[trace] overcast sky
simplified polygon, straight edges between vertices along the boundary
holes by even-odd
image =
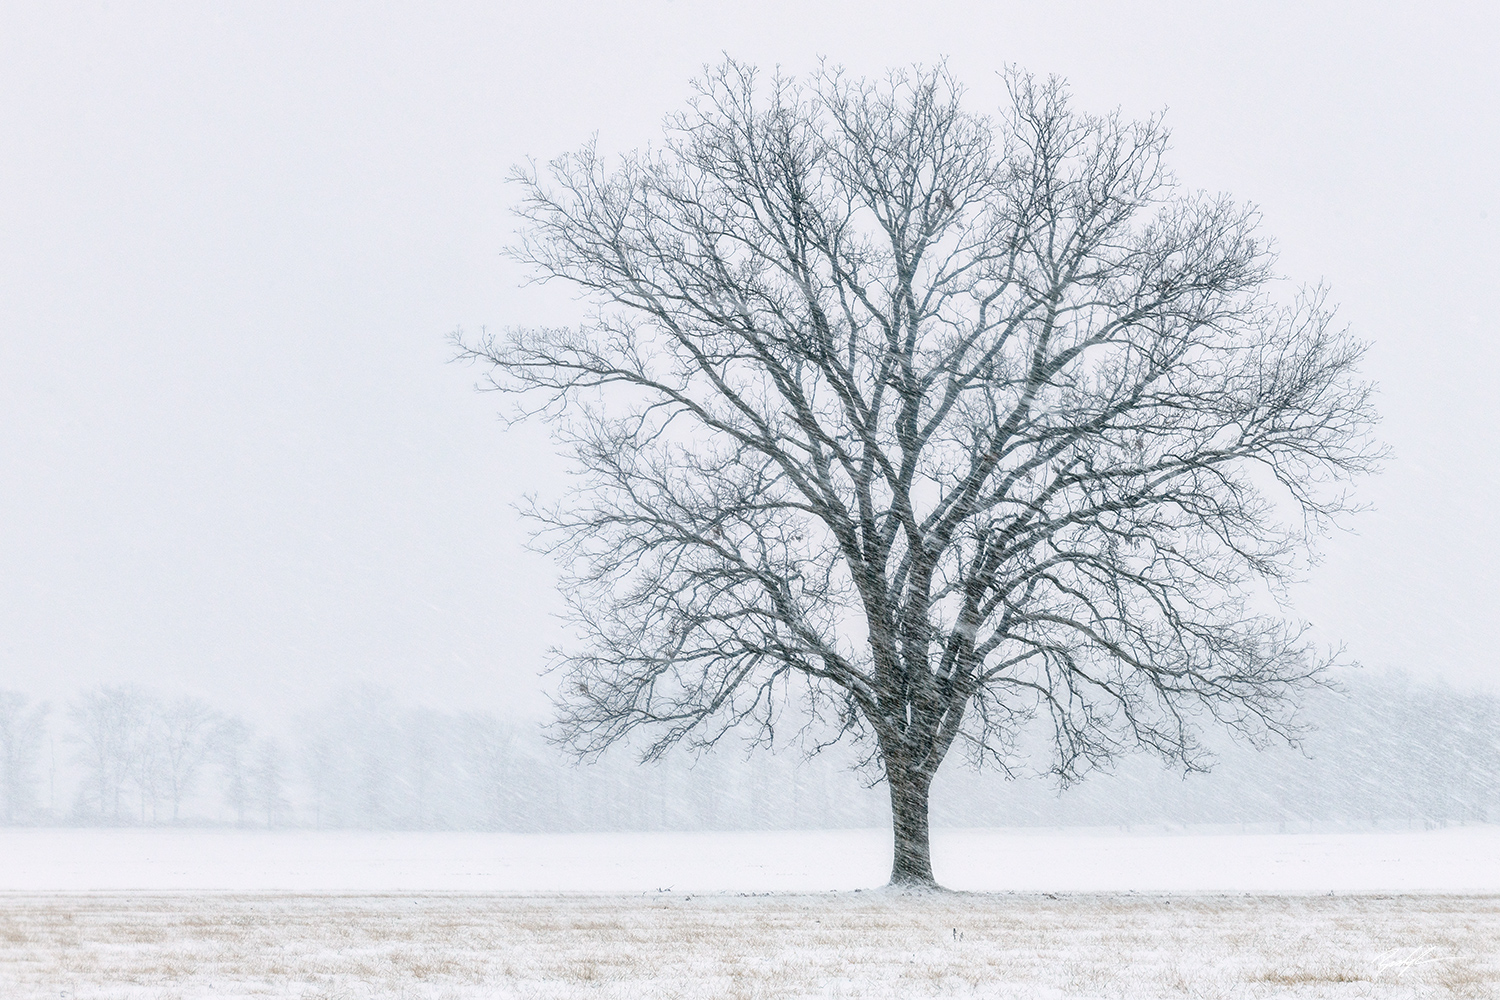
[[[0,15],[0,685],[62,700],[85,683],[139,681],[202,694],[255,715],[279,714],[364,679],[445,708],[539,711],[543,652],[556,639],[551,565],[521,548],[526,534],[510,506],[527,488],[556,492],[560,468],[540,431],[504,431],[494,417],[500,402],[472,391],[478,372],[449,364],[448,332],[558,319],[572,304],[528,288],[498,254],[513,232],[508,165],[573,149],[597,131],[606,150],[645,145],[687,96],[690,77],[723,53],[797,73],[823,55],[860,73],[947,56],[979,111],[999,105],[1003,64],[1068,77],[1080,108],[1139,116],[1167,108],[1176,171],[1185,184],[1258,203],[1289,277],[1328,284],[1345,320],[1374,345],[1365,370],[1382,385],[1383,435],[1395,458],[1359,492],[1378,509],[1328,545],[1326,560],[1297,592],[1295,612],[1364,663],[1496,686],[1500,356],[1495,317],[1500,261],[1500,22],[1494,5],[1228,5],[809,3],[712,4],[30,3],[15,0]]]

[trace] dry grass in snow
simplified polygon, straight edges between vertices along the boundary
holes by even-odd
[[[838,894],[589,896],[406,894],[346,896],[177,894],[131,895],[0,894],[0,997],[69,1000],[288,997],[310,1000],[536,998],[1024,997],[1193,998],[1331,997],[1376,998],[1500,997],[1500,897],[1425,895],[1277,896],[1266,895],[976,894],[897,895],[879,891]]]

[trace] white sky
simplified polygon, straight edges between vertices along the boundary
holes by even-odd
[[[255,715],[279,714],[363,679],[446,708],[539,711],[543,651],[555,640],[551,565],[520,548],[526,533],[509,506],[528,486],[555,491],[559,466],[539,431],[505,432],[493,418],[499,400],[471,392],[477,372],[448,364],[447,332],[555,319],[568,304],[525,289],[497,253],[510,237],[508,165],[574,148],[595,131],[611,150],[653,141],[663,114],[682,105],[692,75],[722,54],[801,72],[822,55],[862,73],[947,55],[981,111],[1000,102],[995,71],[1007,62],[1069,78],[1079,107],[1141,115],[1166,107],[1183,182],[1259,203],[1290,277],[1328,283],[1345,319],[1374,346],[1366,372],[1382,384],[1383,433],[1397,457],[1360,491],[1379,511],[1357,521],[1297,594],[1297,612],[1365,663],[1495,685],[1500,435],[1494,415],[1500,372],[1493,299],[1500,273],[1500,18],[1494,5],[1154,5],[1150,4],[677,3],[545,4],[12,3],[0,13],[0,685],[59,700],[87,683],[134,680],[202,694]]]

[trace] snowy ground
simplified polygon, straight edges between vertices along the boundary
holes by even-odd
[[[186,1000],[200,998],[296,997],[305,1000],[585,1000],[828,997],[915,998],[1258,998],[1317,997],[1383,1000],[1500,996],[1500,896],[1328,895],[960,894],[903,897],[877,892],[786,894],[513,895],[419,894],[320,896],[282,894],[0,895],[0,995],[10,1000]]]
[[[978,830],[940,832],[935,838],[938,877],[963,892],[904,897],[880,890],[827,892],[879,885],[888,862],[889,836],[876,832],[542,836],[125,830],[0,830],[0,998],[107,1000],[286,997],[308,1000],[614,1000],[618,998],[944,997],[1059,998],[1493,998],[1500,1000],[1500,827],[1469,827],[1427,832],[1278,834]]]
[[[727,833],[536,835],[458,833],[265,832],[217,830],[57,830],[0,828],[0,891],[162,890],[346,892],[445,891],[495,892],[786,891],[846,890],[880,885],[889,871],[890,833],[872,830]],[[1322,892],[1331,891],[1500,893],[1500,826],[1486,825],[1413,832],[1275,833],[1182,833],[1026,829],[937,831],[933,838],[934,868],[940,881],[951,888],[978,891]]]

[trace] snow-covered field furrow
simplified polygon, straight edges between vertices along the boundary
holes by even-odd
[[[461,891],[479,892],[818,891],[879,886],[885,879],[890,857],[890,833],[873,830],[715,833],[628,833],[557,835],[128,829],[106,830],[0,829],[0,891],[277,891],[310,892]],[[1025,829],[936,831],[932,842],[938,880],[953,888],[978,891],[1159,892],[1500,892],[1500,826],[1484,825],[1415,832],[1183,833]]]
[[[190,998],[298,997],[307,1000],[502,1000],[621,1000],[625,998],[948,997],[1035,998],[1403,998],[1480,998],[1500,996],[1500,897],[1412,895],[943,894],[904,896],[874,893],[574,895],[0,894],[0,995],[10,1000],[186,1000]]]

